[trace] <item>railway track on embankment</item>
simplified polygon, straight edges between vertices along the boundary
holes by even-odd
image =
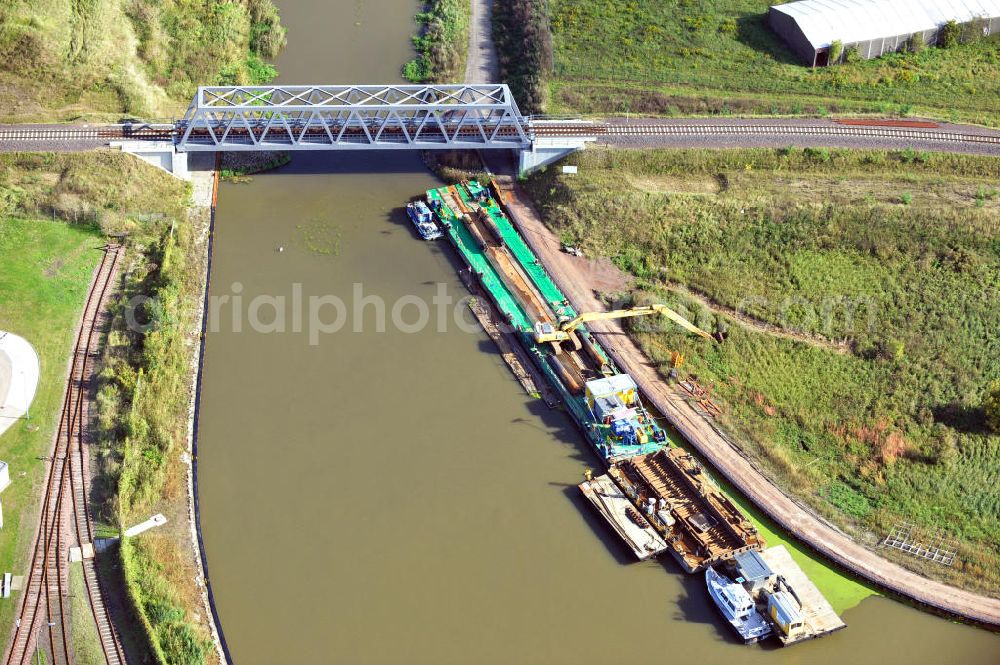
[[[174,138],[174,127],[170,125],[24,125],[0,126],[0,152],[12,152],[16,151],[33,152],[39,151],[70,152],[93,150],[109,146],[114,141],[131,141],[172,142]]]
[[[126,125],[108,125],[106,126],[29,126],[0,128],[0,141],[73,141],[132,140],[172,140],[174,133],[172,126],[157,127],[153,126],[144,126],[140,128],[131,128]]]
[[[106,246],[88,293],[75,341],[59,424],[51,455],[30,567],[22,594],[14,629],[4,660],[5,665],[19,665],[31,662],[35,652],[46,645],[53,663],[73,663],[70,617],[72,600],[69,595],[70,547],[80,548],[85,591],[106,661],[109,665],[122,665],[126,662],[119,637],[109,617],[96,567],[92,521],[89,508],[88,457],[85,448],[90,420],[88,391],[96,374],[95,362],[106,317],[106,305],[117,276],[122,247]]]
[[[626,148],[667,147],[682,148],[694,147],[719,148],[804,146],[867,149],[897,149],[912,147],[934,151],[980,154],[1000,154],[1000,133],[977,127],[906,121],[873,121],[867,122],[799,119],[779,120],[694,120],[672,120],[611,118],[604,122],[557,121],[533,125],[534,136],[541,138],[570,138],[588,132],[600,143]]]
[[[781,125],[717,125],[609,124],[605,135],[626,137],[667,136],[770,136],[793,137],[799,136],[818,137],[881,138],[917,141],[934,141],[985,144],[1000,147],[1000,135],[987,135],[938,130],[922,130],[894,127]]]
[[[918,121],[786,119],[633,119],[581,120],[530,118],[526,126],[528,135],[538,139],[593,137],[600,142],[623,147],[701,147],[726,148],[800,145],[872,149],[894,149],[913,147],[934,151],[1000,155],[1000,132],[978,127]],[[0,151],[78,151],[104,147],[115,141],[173,142],[183,130],[183,125],[120,124],[116,125],[0,125]],[[369,137],[369,133],[357,125],[345,126],[332,121],[325,126],[296,127],[291,130],[298,138],[334,136],[348,142]],[[231,139],[243,137],[248,145],[264,138],[264,129],[235,126],[215,129],[216,133],[224,133]],[[386,128],[379,134],[385,143],[403,142],[419,125],[415,120],[408,129]],[[268,131],[269,140],[261,149],[281,150],[284,142],[280,132]],[[455,137],[469,139],[481,136],[475,128],[455,126]],[[517,125],[499,126],[495,135],[507,138],[517,137]],[[199,129],[195,136],[209,139],[204,129]]]

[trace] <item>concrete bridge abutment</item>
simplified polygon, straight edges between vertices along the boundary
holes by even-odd
[[[188,163],[188,152],[179,151],[172,142],[122,141],[112,142],[112,147],[118,147],[124,152],[130,153],[151,164],[181,179],[187,180],[191,179]]]

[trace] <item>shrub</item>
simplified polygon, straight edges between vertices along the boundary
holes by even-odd
[[[832,158],[829,149],[823,147],[819,148],[807,147],[804,151],[805,156],[812,161],[823,163],[830,162]]]
[[[263,58],[274,58],[287,42],[286,29],[281,25],[278,10],[270,0],[247,0],[247,7],[250,14],[251,24],[250,47],[253,52]]]
[[[961,36],[961,28],[955,20],[951,20],[941,27],[938,37],[938,47],[947,49],[952,48],[958,44]]]
[[[430,62],[423,54],[404,64],[402,71],[403,77],[410,82],[417,83],[428,81],[432,75],[432,68]]]
[[[914,33],[907,42],[907,51],[914,54],[917,54],[921,52],[925,49],[925,43],[923,37],[923,33]]]
[[[462,55],[466,46],[466,32],[468,20],[468,3],[462,0],[428,0],[425,4],[425,11],[418,13],[414,18],[421,26],[420,32],[411,39],[419,56],[403,65],[402,76],[412,82],[441,82],[459,77],[459,70],[462,64]]]
[[[926,151],[917,151],[911,147],[908,147],[898,153],[898,157],[901,162],[908,164],[920,163],[925,164],[931,161],[931,154]]]
[[[838,64],[843,54],[843,43],[839,40],[834,40],[831,44],[829,52],[829,56],[828,60],[829,64]]]
[[[903,192],[900,198],[901,202],[905,205],[909,205],[912,201],[912,194],[909,192]]]

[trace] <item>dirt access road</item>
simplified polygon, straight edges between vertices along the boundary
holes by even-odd
[[[663,381],[644,353],[615,321],[602,321],[587,324],[621,369],[634,377],[647,400],[655,406],[714,469],[754,503],[757,508],[798,539],[847,570],[885,590],[911,599],[930,608],[995,629],[1000,628],[1000,599],[979,595],[929,579],[882,558],[830,525],[795,501],[765,477],[713,423],[678,388]],[[604,307],[595,296],[591,265],[588,261],[561,252],[558,238],[547,229],[523,192],[509,182],[504,188],[512,219],[577,311],[602,311]]]
[[[498,80],[498,68],[497,55],[492,36],[492,10],[493,0],[470,0],[469,39],[464,83],[491,83]]]

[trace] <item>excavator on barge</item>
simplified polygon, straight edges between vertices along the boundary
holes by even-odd
[[[551,343],[558,344],[565,341],[571,341],[576,350],[580,349],[579,341],[575,334],[579,327],[585,323],[593,321],[618,319],[660,314],[664,316],[686,330],[705,338],[721,343],[724,339],[721,333],[711,334],[699,328],[668,306],[658,303],[649,305],[609,311],[582,313],[573,318],[563,317],[557,325],[544,321],[536,321],[534,327],[535,340],[537,344]]]

